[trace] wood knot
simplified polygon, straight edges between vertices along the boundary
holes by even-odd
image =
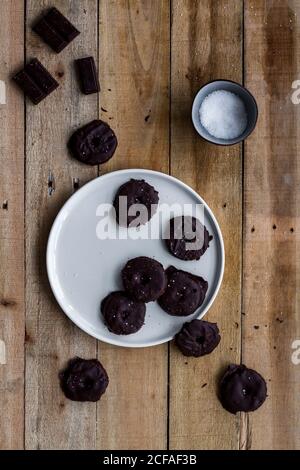
[[[0,299],[0,305],[2,305],[4,307],[11,307],[16,305],[16,302],[14,300],[6,299]]]

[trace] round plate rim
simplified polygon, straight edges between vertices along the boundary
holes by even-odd
[[[219,238],[221,250],[220,251],[221,265],[219,278],[215,289],[208,303],[205,308],[197,318],[200,319],[208,312],[216,298],[222,283],[224,273],[225,261],[225,254],[224,243],[222,233],[218,223],[212,211],[204,199],[193,189],[188,185],[177,178],[168,174],[158,171],[147,169],[136,168],[132,169],[124,169],[112,171],[99,176],[88,182],[67,199],[57,214],[51,227],[48,238],[46,253],[46,266],[48,278],[52,292],[57,302],[62,310],[71,321],[84,332],[100,341],[113,345],[130,348],[140,348],[153,346],[166,343],[173,339],[173,336],[162,339],[157,341],[145,342],[124,345],[118,338],[115,339],[106,337],[100,334],[93,334],[88,328],[84,326],[68,312],[66,307],[56,293],[56,289],[54,283],[54,278],[50,264],[50,257],[52,254],[52,242],[56,228],[60,222],[61,215],[64,213],[76,198],[84,196],[84,193],[88,191],[90,187],[94,186],[98,184],[99,179],[103,180],[115,174],[130,174],[131,176],[136,173],[141,173],[156,175],[165,179],[170,180],[179,185],[189,192],[203,204],[214,224]]]

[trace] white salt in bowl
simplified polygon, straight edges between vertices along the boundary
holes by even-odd
[[[201,87],[194,99],[192,110],[192,119],[195,129],[202,138],[212,143],[219,145],[231,145],[236,144],[246,139],[251,134],[255,127],[258,115],[258,109],[256,101],[252,94],[243,86],[235,82],[228,80],[216,80],[208,83]],[[241,134],[233,138],[224,139],[211,135],[201,122],[199,113],[202,103],[207,96],[216,91],[220,91],[224,90],[232,93],[238,96],[243,101],[247,117],[247,123],[245,128]]]

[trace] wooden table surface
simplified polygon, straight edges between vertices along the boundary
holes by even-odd
[[[296,155],[300,145],[300,107],[292,103],[292,83],[300,77],[300,0],[294,0],[54,0],[1,0],[0,55],[0,78],[6,84],[6,103],[0,106],[0,449],[224,449],[295,449],[300,447],[300,364],[292,360],[294,341],[300,338],[300,249],[299,244],[300,168]],[[185,358],[170,344],[138,350],[114,347],[95,340],[76,328],[58,308],[48,285],[45,264],[45,248],[50,227],[60,207],[74,191],[99,174],[118,169],[135,167],[155,169],[178,177],[201,194],[217,216],[225,240],[226,266],[222,288],[206,319],[217,322],[222,334],[220,346],[208,357],[197,359]],[[243,146],[217,147],[200,140],[192,126],[190,116],[193,97],[202,84],[218,77],[245,83],[258,100],[259,118],[256,130]],[[216,396],[218,378],[228,363],[240,361],[262,373],[268,383],[268,399],[256,413],[232,415],[223,410]],[[106,368],[110,378],[109,388],[99,403],[77,403],[66,400],[58,385],[57,371],[74,355],[99,358]],[[117,133],[119,145],[113,160],[100,168],[84,166],[71,159],[65,146],[71,131],[98,116],[110,123]],[[77,26],[81,33],[60,55],[53,54],[31,30],[32,22],[44,8],[54,4]],[[26,60],[37,56],[60,83],[60,88],[36,107],[26,100],[9,78]],[[73,59],[92,54],[98,63],[101,86],[100,95],[80,95],[72,64]]]

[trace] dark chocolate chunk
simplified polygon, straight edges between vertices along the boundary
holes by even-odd
[[[67,18],[62,15],[54,6],[33,26],[33,30],[57,53],[61,52],[74,38],[80,34],[80,33],[70,22]]]
[[[179,270],[172,266],[170,266],[166,271],[168,280],[166,290],[158,300],[159,305],[170,315],[181,316],[186,316],[195,312],[200,307],[204,300],[208,287],[208,283],[202,277],[194,275],[185,271]]]
[[[95,62],[92,56],[87,57],[75,60],[75,62],[77,69],[80,82],[81,90],[84,94],[89,94],[96,93],[100,91],[100,87],[96,69]]]
[[[24,92],[31,100],[34,104],[38,104],[41,101],[59,86],[56,80],[52,76],[39,61],[35,58],[30,61],[24,68],[13,77],[14,80]]]
[[[76,357],[69,361],[67,366],[59,375],[61,387],[66,397],[71,400],[84,402],[85,401],[89,401],[93,402],[98,401],[105,391],[109,382],[108,376],[104,368],[97,359],[90,359],[88,360]]]
[[[129,181],[125,183],[119,188],[114,200],[114,207],[116,211],[116,215],[119,225],[124,226],[137,227],[148,222],[154,214],[156,212],[159,200],[159,196],[155,188],[143,180],[130,179]]]
[[[116,149],[118,143],[115,134],[108,124],[100,120],[94,120],[74,132],[69,141],[68,146],[73,156],[82,163],[93,165],[101,164],[109,160],[113,155]]]
[[[221,338],[219,334],[218,324],[196,319],[188,323],[185,323],[180,331],[175,337],[175,342],[178,347],[185,356],[189,356],[200,357],[211,353],[218,345]]]
[[[166,239],[166,243],[169,250],[174,256],[185,261],[194,260],[199,260],[200,258],[205,252],[209,246],[209,243],[212,238],[207,230],[205,226],[203,226],[199,220],[194,217],[188,216],[179,216],[170,220],[170,237]]]
[[[148,302],[157,300],[164,292],[167,284],[167,278],[163,266],[156,260],[146,257],[138,257],[128,261],[122,271],[122,278],[125,290],[134,298],[143,302]]]
[[[32,28],[44,41],[47,44],[56,52],[58,53],[64,49],[68,44],[58,32],[47,22],[45,18],[43,18]]]
[[[223,407],[229,412],[234,414],[240,411],[249,412],[254,411],[262,405],[267,396],[267,386],[263,377],[257,372],[255,370],[249,369],[244,365],[240,365],[230,364],[220,382],[219,397]]]
[[[145,317],[146,309],[145,303],[132,299],[126,292],[118,291],[110,294],[101,302],[101,310],[108,328],[110,332],[120,335],[128,335],[136,332],[143,326]]]

